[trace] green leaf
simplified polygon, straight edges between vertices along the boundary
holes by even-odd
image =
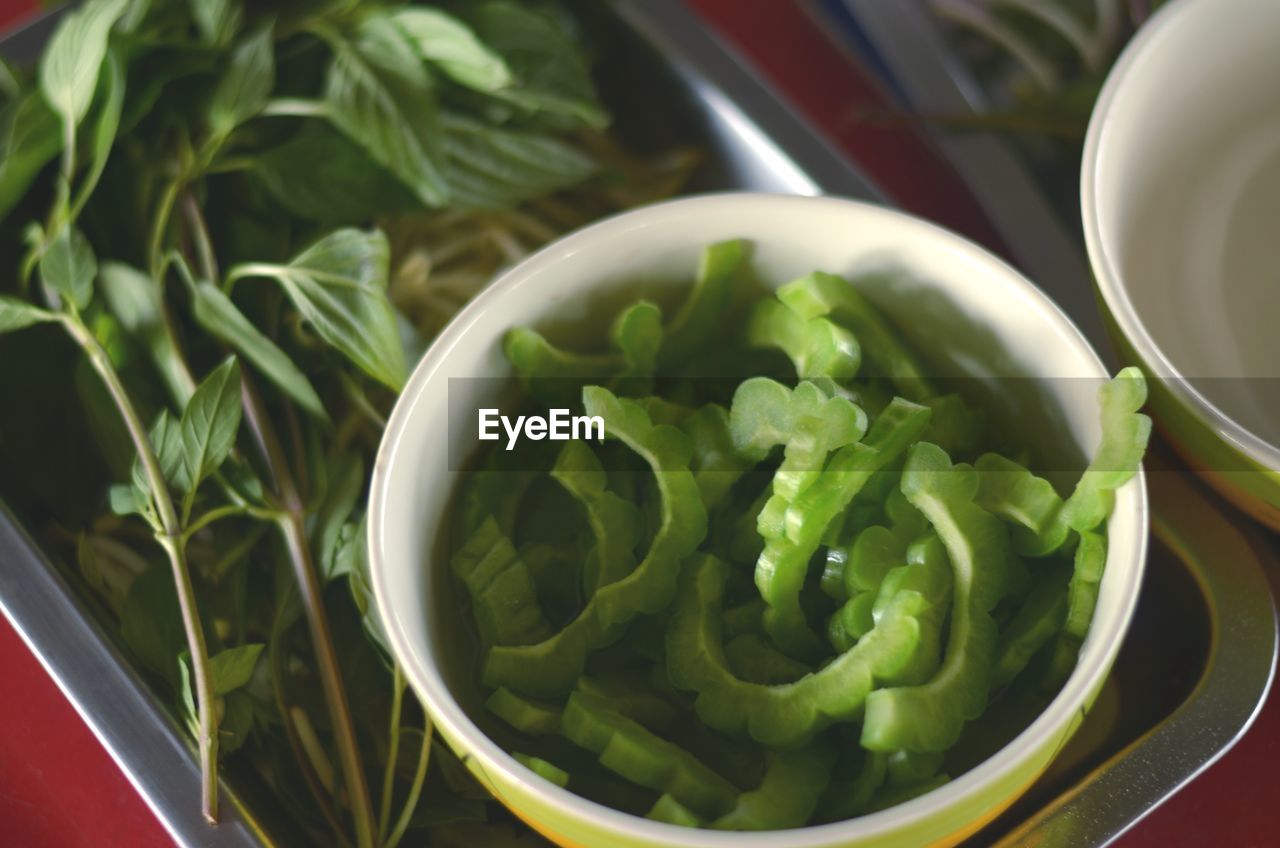
[[[153,565],[132,581],[126,596],[121,615],[121,637],[128,648],[146,668],[162,677],[178,691],[179,677],[178,658],[185,644],[185,635],[172,575],[168,569],[159,565]]]
[[[389,251],[386,237],[379,231],[344,229],[334,232],[300,254],[286,266],[252,265],[253,273],[276,277],[301,315],[314,327],[318,335],[349,358],[369,376],[397,391],[403,386],[406,367],[394,310],[386,295]]]
[[[177,489],[185,491],[190,485],[183,457],[183,448],[180,424],[166,409],[159,414],[149,434],[149,440],[163,476],[167,484]],[[133,468],[132,477],[135,488],[145,503],[150,497],[151,490],[145,470],[140,459],[136,459]]]
[[[108,490],[108,504],[112,513],[119,516],[125,516],[145,513],[147,506],[146,498],[142,496],[134,485],[120,484],[114,484]]]
[[[495,92],[495,96],[520,109],[536,114],[546,114],[597,128],[605,127],[610,121],[596,95],[586,60],[572,35],[555,19],[541,12],[511,0],[492,0],[466,8],[466,16],[483,42],[503,57],[514,78],[513,84]]]
[[[105,168],[119,129],[125,95],[126,81],[123,61],[117,51],[109,50],[105,59],[99,87],[101,102],[90,133],[91,145],[90,167],[81,183],[74,207],[77,211],[82,208],[96,187]]]
[[[376,16],[366,19],[353,42],[339,41],[334,43],[335,56],[327,77],[325,96],[331,122],[406,185],[426,206],[443,206],[448,198],[443,172],[434,86],[418,55],[398,28],[385,18]]]
[[[365,483],[364,464],[359,454],[354,452],[338,453],[328,460],[326,474],[327,484],[323,498],[315,511],[314,525],[311,533],[312,547],[317,553],[321,572],[327,581],[342,572],[336,567],[341,541],[341,534],[356,505]]]
[[[57,320],[57,316],[53,313],[44,310],[18,299],[0,295],[0,334],[15,331],[39,323]]]
[[[97,261],[90,244],[78,230],[69,226],[63,228],[47,246],[39,261],[40,273],[44,283],[82,311],[87,306],[92,296],[94,280],[97,274]]]
[[[457,116],[446,116],[444,146],[450,191],[457,205],[476,208],[497,208],[513,206],[525,201],[581,182],[597,170],[596,162],[575,148],[548,135],[495,128]]]
[[[40,171],[61,149],[62,137],[59,119],[40,93],[33,91],[7,107],[0,116],[0,220],[4,217],[21,199]]]
[[[247,691],[236,691],[225,697],[223,714],[219,724],[219,756],[227,756],[238,750],[247,739],[255,725],[255,701]]]
[[[130,266],[116,262],[105,262],[100,269],[98,287],[109,310],[116,318],[128,336],[140,342],[163,379],[173,397],[185,397],[189,391],[185,368],[178,356],[165,324],[164,311],[159,284],[148,275]]]
[[[348,574],[348,585],[356,608],[362,617],[363,630],[384,661],[393,656],[385,627],[381,621],[370,584],[369,567],[367,553],[366,523],[362,520],[354,533],[343,533],[344,544],[339,551],[336,570]]]
[[[210,129],[215,137],[225,137],[238,126],[259,113],[267,101],[274,83],[275,72],[273,30],[269,24],[259,28],[248,36],[232,51],[226,71],[214,92],[208,115]]]
[[[95,92],[99,73],[105,57],[111,28],[124,11],[127,0],[91,0],[61,20],[43,54],[39,70],[41,88],[50,105],[61,115],[65,125],[74,128],[84,118]]]
[[[364,518],[357,522],[349,522],[341,526],[334,548],[332,557],[322,560],[323,571],[322,576],[326,582],[351,574],[361,569],[366,541]]]
[[[466,86],[480,91],[493,92],[512,84],[512,75],[502,57],[484,45],[466,24],[440,10],[424,8],[406,8],[393,13],[390,17],[411,42],[421,57],[437,66],[449,77]]]
[[[201,327],[215,337],[227,344],[253,364],[275,385],[308,413],[322,420],[328,420],[323,404],[305,375],[277,345],[257,329],[221,290],[206,281],[197,283],[192,303],[194,318]]]
[[[254,173],[270,193],[289,213],[302,219],[335,226],[362,224],[383,215],[408,209],[421,208],[421,204],[406,186],[370,158],[363,149],[327,123],[312,122],[286,142],[254,158]]]
[[[88,357],[78,356],[72,376],[75,398],[79,405],[79,416],[85,429],[90,435],[91,442],[104,462],[111,479],[128,479],[137,452],[123,420],[118,406]]]
[[[239,28],[243,15],[243,9],[238,0],[189,0],[190,11],[202,39],[208,45],[222,45],[228,43]]]
[[[251,643],[223,650],[209,658],[209,672],[211,689],[215,696],[223,696],[246,685],[252,677],[255,666],[265,645],[261,643]]]
[[[198,387],[183,412],[180,425],[182,449],[186,472],[186,491],[193,492],[201,481],[220,466],[232,449],[240,423],[242,411],[240,392],[241,383],[238,363],[234,357],[230,357],[207,377]]]

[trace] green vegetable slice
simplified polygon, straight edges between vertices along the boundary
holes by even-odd
[[[817,272],[787,284],[778,290],[777,297],[798,316],[809,321],[828,316],[838,324],[848,328],[856,336],[869,367],[879,376],[888,378],[900,395],[910,400],[920,402],[937,394],[922,365],[874,306],[847,280],[831,274]]]
[[[762,782],[758,788],[741,794],[731,810],[711,823],[711,828],[727,830],[781,830],[801,827],[809,820],[829,782],[835,758],[834,752],[829,746],[813,745],[802,749],[772,753]]]
[[[656,613],[667,606],[675,591],[681,562],[702,542],[706,532],[706,513],[689,465],[691,452],[687,437],[671,426],[654,426],[642,407],[636,402],[618,398],[604,388],[589,387],[582,392],[586,414],[601,416],[607,437],[619,439],[645,459],[654,472],[661,498],[661,525],[642,561],[630,574],[595,591],[579,615],[560,632],[537,644],[516,647],[494,646],[486,659],[483,677],[488,686],[503,686],[532,695],[555,696],[569,693],[582,671],[588,650],[603,646],[616,626],[623,625],[641,613]]]
[[[738,795],[738,788],[683,749],[655,735],[636,722],[623,716],[612,709],[608,700],[587,692],[577,691],[570,696],[562,718],[562,733],[572,742],[597,755],[602,765],[634,783],[662,794],[668,794],[683,806],[699,815],[711,817],[723,815],[732,808]]]
[[[541,758],[513,751],[513,756],[516,760],[542,778],[562,788],[568,787],[569,777],[568,773],[551,763]]]
[[[818,810],[818,820],[824,822],[840,821],[858,816],[867,811],[876,792],[886,779],[889,755],[877,752],[866,751],[858,775],[851,780],[831,784],[821,800]]]
[[[523,697],[500,686],[486,700],[485,707],[508,724],[520,731],[535,736],[559,734],[561,721],[561,709]]]
[[[635,547],[639,540],[643,518],[636,506],[606,489],[607,475],[594,451],[583,441],[567,441],[551,472],[552,476],[584,506],[595,541],[595,548],[583,567],[583,591],[588,598],[601,587],[626,576],[635,566]]]
[[[800,379],[829,378],[836,380],[847,380],[856,376],[862,358],[858,341],[849,331],[824,318],[804,319],[776,300],[764,300],[755,305],[748,318],[746,338],[749,346],[759,348],[775,348],[783,352],[791,361]]]
[[[1047,556],[1062,548],[1073,529],[1077,533],[1093,530],[1102,524],[1112,509],[1115,491],[1136,474],[1150,437],[1151,420],[1139,412],[1148,397],[1145,379],[1140,369],[1130,367],[1122,370],[1099,390],[1103,436],[1096,454],[1070,496],[1065,501],[1059,500],[1049,484],[1012,462],[987,459],[984,467],[990,480],[985,498],[994,511],[1019,525],[1013,535],[1018,552],[1029,556]]]
[[[970,468],[952,465],[944,450],[923,441],[912,448],[903,471],[902,488],[908,499],[930,520],[952,564],[954,596],[946,657],[936,677],[922,685],[876,690],[867,700],[861,745],[874,751],[944,751],[956,743],[965,722],[977,716],[985,709],[997,644],[997,628],[989,613],[1007,590],[1008,533],[1001,521],[975,504],[979,476]]]
[[[663,793],[645,816],[649,819],[675,825],[692,828],[703,827],[703,822],[699,817],[669,794]]]
[[[1086,636],[1097,602],[1099,587],[1105,565],[1107,549],[1105,537],[1099,533],[1082,530],[1075,554],[1074,565],[1068,591],[1068,608],[1063,628],[1066,634],[1082,639]]]
[[[1001,634],[991,686],[994,691],[1007,685],[1024,670],[1035,654],[1056,635],[1060,633],[1067,613],[1068,603],[1067,583],[1069,579],[1067,569],[1055,567],[1050,569],[1032,589]]]
[[[680,428],[689,438],[693,451],[692,465],[704,505],[710,510],[722,502],[732,487],[748,469],[752,463],[738,451],[732,437],[729,413],[719,404],[707,404],[685,417],[679,424]]]
[[[769,607],[763,622],[773,641],[784,651],[802,656],[819,652],[821,643],[807,623],[799,601],[800,593],[810,562],[831,522],[841,513],[871,476],[888,465],[918,438],[929,418],[929,410],[898,397],[882,414],[868,432],[866,440],[842,447],[831,459],[819,479],[792,502],[780,505],[782,534],[766,524],[771,504],[761,514],[761,535],[766,537],[766,544],[757,562],[755,574],[756,585]]]
[[[722,319],[731,302],[735,277],[741,266],[746,252],[745,243],[741,240],[730,240],[710,245],[703,251],[694,285],[685,302],[666,327],[659,362],[665,371],[680,364],[708,345],[717,335],[717,325]]]
[[[520,645],[543,641],[551,632],[538,604],[536,590],[531,574],[516,552],[509,539],[500,529],[496,520],[489,516],[457,552],[452,561],[452,569],[466,587],[472,600],[472,611],[483,642],[490,645]]]
[[[743,633],[729,640],[724,647],[728,666],[738,678],[748,682],[770,685],[792,682],[813,671],[809,667],[776,650],[758,633]]]
[[[916,617],[927,608],[927,601],[916,591],[901,591],[888,603],[874,629],[849,650],[819,670],[789,684],[768,686],[741,681],[729,670],[722,642],[720,608],[728,569],[722,561],[701,554],[688,564],[667,633],[667,666],[671,681],[678,689],[697,692],[696,710],[706,725],[725,732],[749,736],[769,746],[784,747],[800,746],[833,722],[851,720],[860,715],[866,698],[878,681],[890,678],[910,663],[919,644],[920,626]]]

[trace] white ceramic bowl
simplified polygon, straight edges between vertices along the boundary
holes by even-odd
[[[1152,401],[1157,419],[1174,445],[1218,487],[1257,516],[1280,528],[1280,336],[1275,326],[1280,314],[1280,3],[1275,0],[1172,0],[1142,28],[1114,67],[1095,107],[1087,138],[1082,171],[1082,216],[1095,278],[1123,354],[1153,376]]]
[[[1110,545],[1096,616],[1077,668],[1053,703],[1012,742],[978,766],[934,792],[887,810],[843,823],[765,834],[733,834],[684,829],[632,816],[595,804],[534,776],[479,730],[441,672],[448,654],[461,649],[439,620],[456,606],[448,592],[447,565],[436,549],[457,475],[452,469],[474,442],[477,393],[492,391],[495,381],[449,380],[508,375],[499,341],[512,326],[601,321],[586,310],[588,297],[643,281],[689,281],[703,246],[737,236],[754,242],[754,264],[763,280],[774,287],[816,269],[852,276],[879,271],[867,293],[937,356],[944,370],[998,377],[1033,377],[1012,383],[1030,391],[1004,409],[1034,434],[1052,430],[1056,422],[1069,453],[1090,454],[1100,437],[1096,391],[1107,372],[1080,333],[1048,299],[1018,273],[979,247],[926,222],[876,206],[838,199],[732,194],[678,200],[623,214],[568,236],[519,264],[476,298],[442,333],[421,361],[391,416],[374,471],[369,519],[372,580],[379,610],[396,656],[444,738],[500,800],[561,845],[798,848],[802,846],[917,846],[958,840],[1001,810],[1034,780],[1080,722],[1112,664],[1133,611],[1144,565],[1148,517],[1142,476],[1120,489],[1109,527]]]

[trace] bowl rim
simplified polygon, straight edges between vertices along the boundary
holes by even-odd
[[[523,279],[576,253],[584,242],[620,235],[668,215],[732,213],[744,203],[790,205],[820,204],[882,218],[888,224],[914,231],[916,238],[942,239],[990,268],[992,278],[1026,290],[1045,317],[1066,331],[1065,336],[1104,379],[1110,376],[1096,351],[1066,314],[1043,292],[1010,265],[977,244],[937,224],[891,208],[852,199],[749,192],[726,192],[684,197],[616,214],[557,239],[500,275],[455,316],[423,355],[396,403],[380,444],[372,477],[368,521],[369,572],[376,604],[394,655],[433,720],[461,743],[487,770],[496,769],[506,781],[520,784],[542,807],[605,831],[624,832],[631,838],[694,848],[801,848],[830,845],[853,838],[876,839],[984,797],[991,786],[1035,752],[1049,735],[1068,725],[1108,674],[1132,619],[1146,565],[1149,519],[1145,474],[1141,469],[1119,492],[1111,519],[1134,523],[1129,549],[1108,554],[1108,562],[1132,562],[1122,586],[1117,614],[1100,629],[1092,627],[1075,670],[1052,701],[1025,729],[991,756],[942,787],[895,806],[854,819],[787,830],[751,833],[706,831],[653,821],[599,804],[537,777],[483,732],[452,697],[434,660],[419,654],[400,620],[394,615],[384,542],[386,503],[395,454],[408,428],[418,423],[415,412],[427,386],[450,353],[482,315]]]
[[[1116,123],[1116,102],[1130,81],[1160,48],[1169,31],[1198,10],[1200,1],[1208,4],[1211,0],[1173,0],[1157,10],[1127,45],[1109,73],[1091,114],[1082,155],[1080,191],[1082,220],[1086,245],[1098,291],[1125,340],[1132,346],[1143,362],[1184,407],[1234,449],[1256,464],[1274,472],[1280,472],[1280,444],[1273,444],[1239,423],[1206,397],[1182,374],[1148,330],[1131,300],[1117,258],[1106,246],[1099,215],[1100,165]]]

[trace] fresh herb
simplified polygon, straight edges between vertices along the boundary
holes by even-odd
[[[485,819],[507,840],[513,825],[495,805],[481,804],[464,768],[440,745],[391,657],[368,590],[364,521],[367,475],[390,405],[426,340],[500,268],[564,231],[605,212],[678,187],[696,161],[684,155],[657,169],[623,155],[600,132],[608,118],[594,91],[580,34],[558,6],[513,0],[428,4],[174,0],[89,0],[61,19],[37,68],[0,71],[0,240],[9,269],[0,282],[0,389],[17,402],[0,411],[0,487],[26,518],[43,520],[51,552],[64,553],[131,655],[190,728],[203,770],[203,813],[216,821],[219,762],[233,753],[258,775],[310,842],[392,847],[416,831],[463,843]]]

